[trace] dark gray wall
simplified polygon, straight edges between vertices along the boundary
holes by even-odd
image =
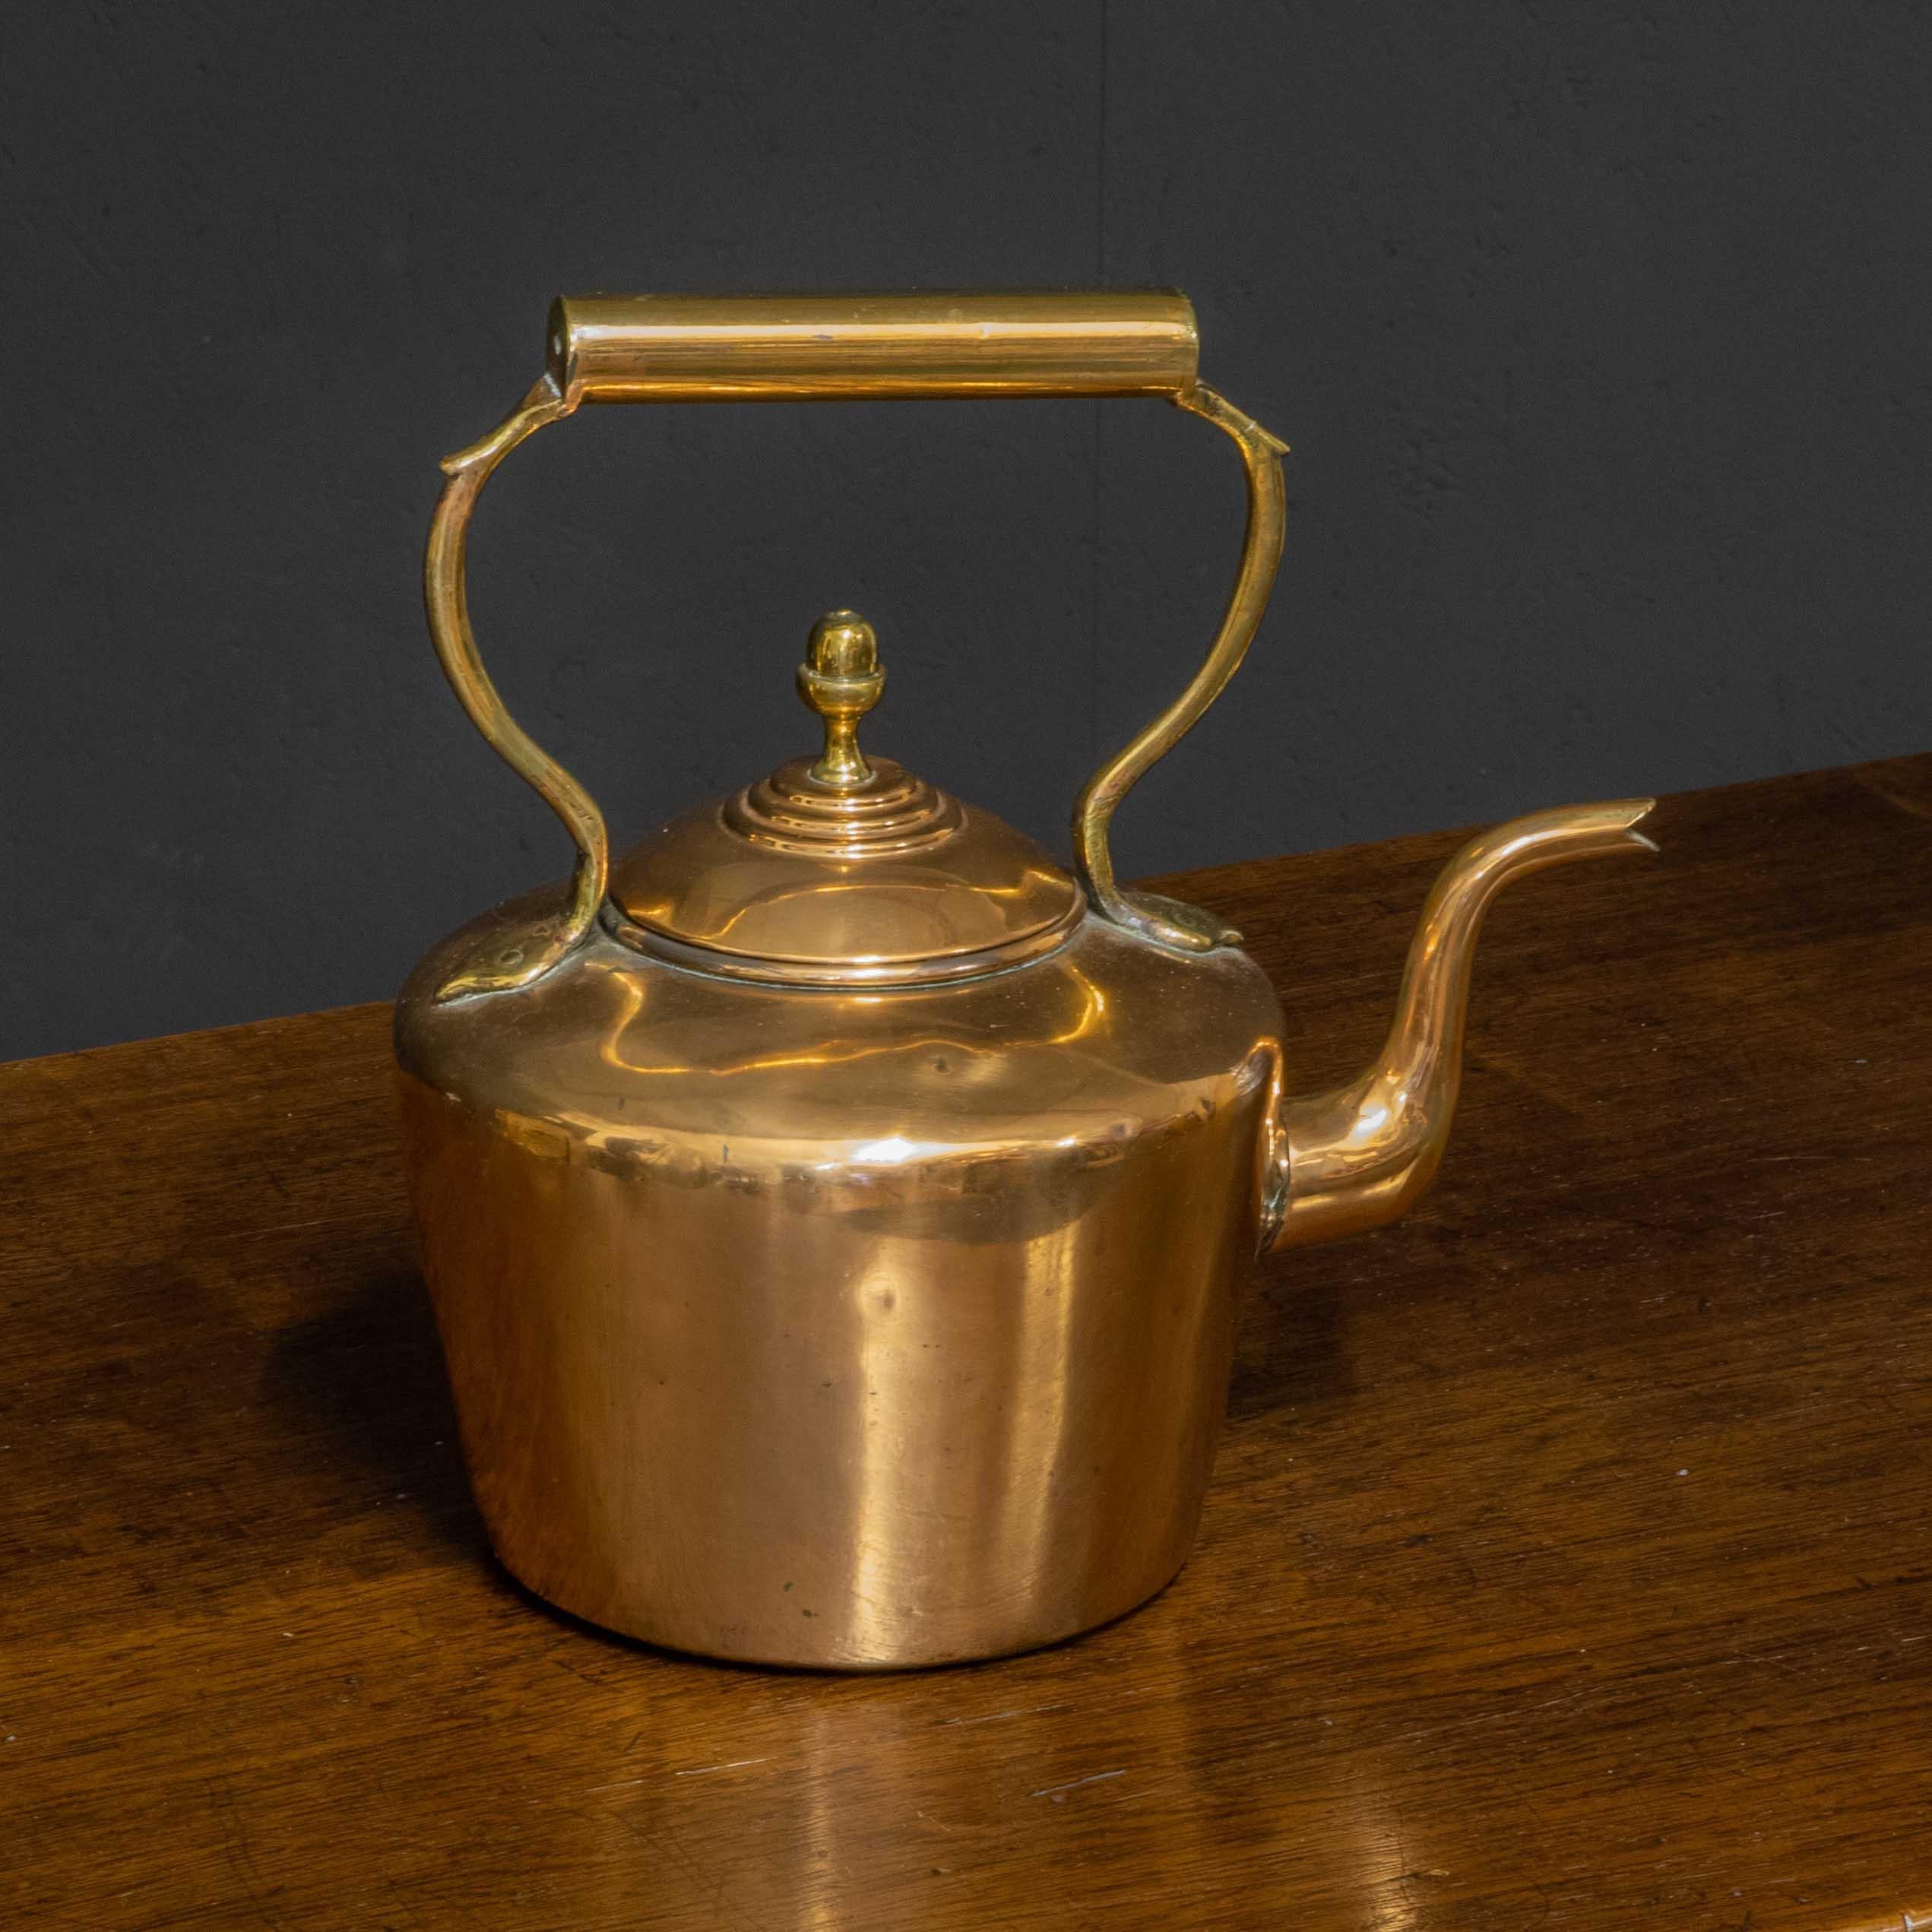
[[[0,62],[8,390],[0,864],[13,930],[0,1052],[18,1055],[385,995],[433,937],[568,860],[555,823],[471,736],[433,667],[416,588],[438,456],[489,427],[537,371],[546,299],[562,289],[1166,283],[1196,296],[1211,380],[1294,444],[1288,561],[1272,614],[1234,694],[1122,814],[1123,866],[1159,869],[1923,748],[1932,741],[1927,546],[1928,17],[1905,0],[1760,0],[1751,7],[1171,0],[885,4],[65,5],[8,9]],[[848,602],[879,623],[893,686],[871,741],[1055,841],[1082,774],[1174,687],[1216,619],[1240,532],[1238,473],[1218,437],[1158,404],[591,411],[518,454],[479,515],[472,598],[486,651],[514,708],[594,787],[622,835],[806,744],[790,676],[811,618]]]

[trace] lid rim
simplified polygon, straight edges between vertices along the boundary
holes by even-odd
[[[1061,949],[1084,923],[1090,909],[1078,895],[1058,920],[993,945],[958,952],[934,952],[913,958],[858,958],[850,961],[733,952],[680,938],[632,918],[614,901],[607,898],[600,907],[599,922],[606,935],[630,951],[708,977],[805,990],[886,990],[942,986],[983,977],[1026,964]]]

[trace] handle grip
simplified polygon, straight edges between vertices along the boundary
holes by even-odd
[[[1191,304],[1174,291],[1089,291],[1075,293],[561,298],[553,307],[546,372],[496,430],[442,462],[446,480],[432,522],[423,572],[429,626],[444,673],[480,733],[556,812],[578,845],[578,860],[566,901],[498,956],[464,965],[438,992],[438,999],[515,990],[538,980],[592,932],[608,885],[608,838],[601,813],[586,790],[515,724],[484,670],[468,617],[465,578],[467,528],[478,493],[499,463],[528,436],[589,401],[784,400],[812,397],[1158,397],[1204,419],[1228,435],[1240,451],[1247,483],[1247,526],[1237,578],[1209,651],[1179,696],[1088,780],[1075,808],[1072,831],[1075,870],[1098,914],[1170,946],[1200,952],[1239,937],[1203,912],[1126,892],[1116,883],[1107,836],[1113,813],[1128,790],[1198,720],[1238,668],[1260,619],[1279,564],[1285,520],[1280,461],[1287,447],[1196,378],[1198,346]]]
[[[1195,385],[1199,340],[1192,303],[1177,290],[977,293],[956,292],[769,296],[629,295],[559,297],[551,310],[547,366],[560,395],[575,402],[1018,397],[1181,397]]]

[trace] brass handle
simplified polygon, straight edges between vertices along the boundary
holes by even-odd
[[[566,904],[516,952],[463,971],[439,990],[439,999],[524,987],[547,971],[591,931],[608,883],[608,836],[600,812],[584,789],[515,723],[483,667],[468,616],[464,572],[468,524],[482,486],[509,451],[540,428],[593,402],[988,397],[1158,397],[1203,417],[1236,441],[1246,469],[1249,503],[1243,555],[1219,630],[1206,657],[1180,697],[1089,780],[1076,806],[1072,831],[1076,869],[1090,899],[1102,914],[1168,944],[1200,951],[1236,936],[1202,914],[1120,890],[1106,838],[1111,816],[1132,785],[1194,724],[1237,669],[1257,626],[1278,566],[1284,528],[1279,442],[1197,380],[1198,338],[1191,304],[1178,291],[561,298],[553,307],[546,373],[495,431],[442,463],[447,479],[432,519],[425,560],[425,597],[430,629],[442,667],[472,722],[501,757],[545,800],[571,833],[580,854]]]
[[[653,295],[559,298],[551,309],[548,355],[550,379],[571,402],[961,397],[1179,396],[1194,385],[1199,342],[1191,303],[1176,290],[1080,292],[888,293],[778,296]]]

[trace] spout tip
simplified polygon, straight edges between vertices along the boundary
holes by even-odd
[[[1477,837],[1452,860],[1438,879],[1430,902],[1436,916],[1452,903],[1479,907],[1509,880],[1549,866],[1590,857],[1640,850],[1655,855],[1659,848],[1647,835],[1635,829],[1654,809],[1655,800],[1646,798],[1604,801],[1541,811],[1507,822]]]
[[[1637,797],[1607,801],[1598,804],[1566,808],[1578,813],[1588,813],[1605,825],[1627,828],[1635,826],[1649,816],[1655,809],[1658,801],[1655,797]]]
[[[1606,809],[1620,815],[1621,825],[1630,846],[1653,855],[1659,854],[1661,848],[1654,839],[1635,828],[1654,812],[1658,801],[1653,797],[1620,801]]]
[[[1648,835],[1636,828],[1655,809],[1655,798],[1635,798],[1568,807],[1530,816],[1499,828],[1493,838],[1528,847],[1547,844],[1553,857],[1585,856],[1592,851],[1606,852],[1636,849],[1655,854],[1660,849]]]

